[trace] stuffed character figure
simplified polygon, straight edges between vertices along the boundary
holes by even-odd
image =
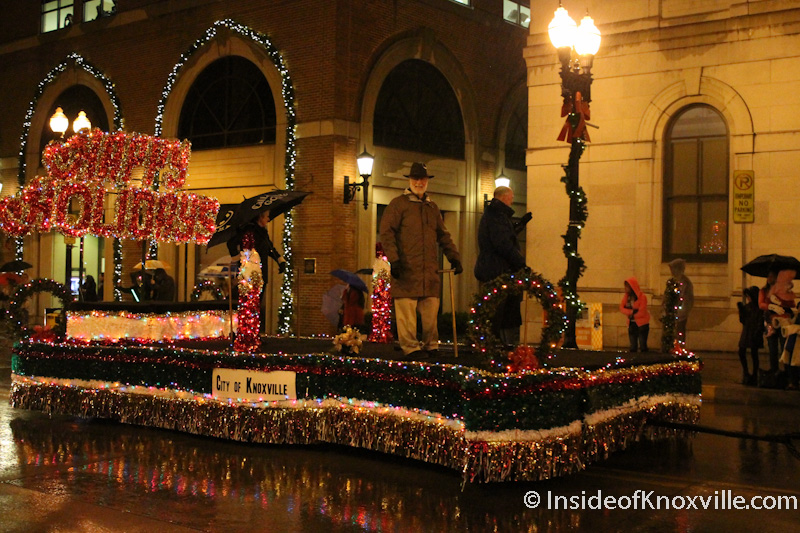
[[[794,320],[797,313],[795,293],[792,291],[793,285],[792,281],[796,275],[796,271],[792,270],[783,270],[778,273],[776,281],[770,291],[769,298],[769,310],[774,314],[772,318],[772,324],[775,329],[791,324]]]
[[[792,290],[792,281],[797,273],[793,270],[783,270],[778,273],[776,282],[771,291],[769,310],[776,313],[772,320],[774,328],[780,327],[782,334],[786,340],[780,362],[787,366],[789,373],[789,384],[787,388],[797,389],[800,382],[800,345],[797,341],[797,336],[800,332],[800,325],[796,324],[798,312],[795,302],[795,296]]]

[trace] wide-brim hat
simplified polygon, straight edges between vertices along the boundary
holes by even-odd
[[[410,172],[406,177],[414,179],[429,178],[433,178],[434,176],[428,174],[427,168],[425,164],[420,162],[416,162],[412,164]]]

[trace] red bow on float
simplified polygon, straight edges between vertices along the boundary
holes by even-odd
[[[31,336],[31,340],[38,342],[55,342],[57,339],[56,333],[48,326],[35,325],[33,328],[34,332]]]
[[[586,119],[591,119],[589,103],[583,101],[580,92],[576,92],[574,109],[571,101],[566,103],[562,106],[561,116],[567,116],[565,123],[557,139],[557,140],[571,143],[573,139],[577,138],[582,139],[588,142],[590,139],[586,126]],[[577,116],[577,121],[573,129],[573,114]]]

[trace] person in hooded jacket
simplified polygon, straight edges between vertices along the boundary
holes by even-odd
[[[526,266],[525,258],[522,256],[517,236],[517,230],[512,219],[514,212],[512,208],[514,193],[510,187],[501,186],[495,189],[492,201],[486,208],[479,224],[478,235],[479,254],[474,269],[474,276],[482,283],[488,282],[503,274],[514,273]],[[522,301],[522,293],[507,296],[499,305],[493,321],[495,332],[507,349],[513,349],[519,342],[519,329],[522,324],[520,305]]]
[[[649,331],[649,327],[650,315],[647,306],[647,299],[645,294],[641,291],[636,277],[630,277],[624,282],[625,292],[620,305],[620,310],[628,319],[628,331],[630,343],[630,351],[635,352],[639,351],[644,352],[648,352],[647,342]]]

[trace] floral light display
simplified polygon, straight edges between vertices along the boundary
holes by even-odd
[[[0,200],[0,229],[11,235],[20,236],[31,232],[56,230],[67,236],[76,237],[91,235],[139,240],[150,239],[166,242],[207,242],[215,231],[215,217],[220,205],[216,199],[179,191],[185,181],[190,154],[190,144],[138,134],[130,134],[120,131],[108,134],[97,129],[91,132],[82,132],[61,143],[52,141],[45,149],[43,157],[48,176],[35,178],[17,194]],[[134,168],[144,169],[139,188],[130,181]],[[109,221],[105,219],[106,205],[113,202],[115,216]],[[77,220],[73,222],[68,216],[71,204],[78,206]],[[160,190],[150,190],[157,184],[161,185]]]
[[[167,101],[184,66],[196,52],[216,38],[221,31],[229,31],[240,35],[252,41],[262,48],[273,63],[281,78],[281,90],[286,118],[286,146],[284,164],[285,190],[293,190],[295,185],[296,149],[296,117],[294,88],[288,67],[281,53],[273,44],[268,36],[249,27],[229,19],[217,21],[181,55],[180,59],[174,66],[163,89],[158,106],[155,128],[155,134],[160,136]],[[292,333],[292,321],[294,314],[294,277],[292,241],[294,230],[293,215],[290,211],[284,214],[284,226],[282,235],[283,257],[287,265],[281,287],[281,304],[278,310],[278,332],[287,336]]]
[[[665,431],[645,425],[650,420],[696,422],[700,403],[700,363],[693,360],[674,360],[668,363],[632,367],[616,366],[593,371],[571,368],[503,374],[452,365],[438,365],[320,354],[248,354],[140,346],[106,347],[25,342],[14,347],[11,401],[14,406],[88,417],[113,418],[122,422],[170,429],[247,442],[296,443],[331,442],[415,458],[462,471],[467,481],[537,480],[574,472],[643,436],[646,431]],[[297,400],[268,401],[218,400],[213,397],[212,373],[215,368],[235,368],[262,371],[296,371],[296,388],[306,396]]]
[[[378,251],[378,256],[374,262],[371,302],[372,323],[371,324],[372,328],[369,337],[369,342],[388,343],[393,341],[391,318],[392,306],[390,272],[387,258],[382,251]]]
[[[566,318],[560,304],[560,300],[551,283],[536,273],[524,269],[514,274],[504,274],[482,285],[483,294],[476,295],[470,310],[471,315],[468,334],[474,346],[497,364],[504,364],[506,358],[502,350],[502,344],[493,331],[493,320],[499,305],[510,295],[522,293],[530,294],[537,298],[545,310],[547,317],[536,353],[541,363],[545,364],[554,357],[554,353],[557,342],[565,330]]]
[[[333,344],[337,351],[346,354],[352,353],[357,355],[360,351],[364,341],[364,336],[356,329],[347,324],[343,329],[343,332],[335,336],[333,340]]]
[[[242,239],[241,266],[238,276],[238,291],[239,295],[238,312],[238,326],[234,343],[234,348],[239,351],[250,352],[256,351],[260,345],[260,319],[261,293],[263,286],[263,280],[261,268],[261,261],[258,253],[253,249],[254,239],[252,232],[247,232]]]

